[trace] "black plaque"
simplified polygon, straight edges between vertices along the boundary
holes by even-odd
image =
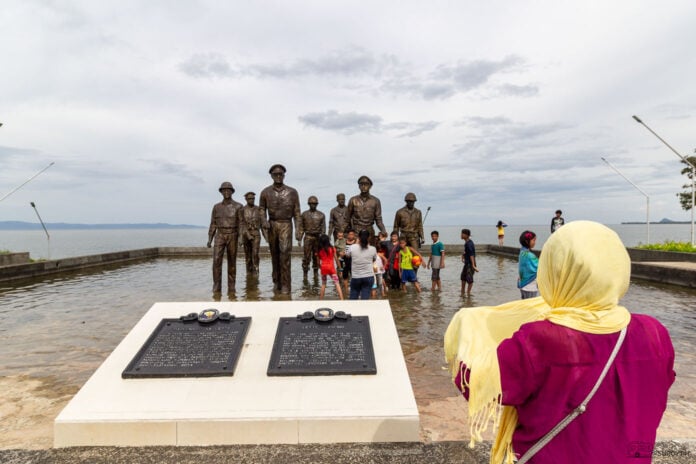
[[[334,319],[327,322],[290,317],[280,318],[275,338],[267,373],[270,376],[340,375],[349,374],[377,374],[377,372],[368,316],[354,316],[346,320]]]
[[[252,317],[239,317],[231,320],[218,320],[212,323],[202,323],[197,321],[184,321],[180,319],[163,319],[123,372],[122,378],[204,377],[221,376],[232,376],[234,372]]]

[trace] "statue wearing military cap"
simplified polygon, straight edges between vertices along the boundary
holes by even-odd
[[[310,196],[308,199],[309,210],[304,211],[301,216],[301,229],[304,237],[302,266],[304,275],[307,275],[311,261],[314,273],[318,273],[319,265],[317,254],[318,250],[319,235],[326,233],[325,214],[317,210],[318,200],[316,196]]]
[[[295,189],[284,184],[286,169],[282,164],[275,164],[268,170],[274,182],[261,192],[259,206],[267,217],[269,225],[268,239],[272,262],[274,289],[286,294],[291,292],[291,261],[293,220],[295,224],[295,238],[299,241],[302,235],[299,196]]]
[[[347,208],[345,202],[345,194],[341,193],[336,195],[337,206],[331,209],[330,214],[328,228],[328,235],[333,237],[335,243],[338,232],[345,232],[347,227]]]
[[[213,292],[216,297],[221,294],[221,283],[223,258],[226,254],[227,262],[227,281],[228,293],[235,293],[237,247],[239,227],[239,215],[242,205],[231,198],[235,190],[230,182],[223,182],[218,190],[223,196],[222,202],[215,204],[212,211],[207,244],[208,249],[212,246],[214,239],[213,260]]]
[[[400,236],[405,236],[409,246],[416,247],[420,247],[424,237],[422,215],[420,210],[414,207],[416,200],[416,195],[410,192],[405,195],[404,200],[407,205],[396,211],[393,230],[397,232]]]
[[[259,251],[261,234],[267,242],[268,240],[267,234],[269,226],[264,213],[260,207],[254,205],[255,197],[254,192],[247,192],[244,196],[247,203],[240,211],[240,230],[245,256],[247,275],[258,275],[259,265]]]
[[[374,243],[374,231],[373,224],[376,224],[380,231],[386,234],[386,229],[382,220],[381,202],[378,198],[370,194],[370,189],[373,184],[371,179],[368,176],[364,175],[358,179],[360,194],[352,197],[349,202],[347,208],[347,220],[348,226],[358,232],[362,230],[367,230],[370,235],[370,242]]]

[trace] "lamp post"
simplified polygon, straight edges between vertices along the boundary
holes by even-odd
[[[691,167],[692,171],[691,181],[692,185],[691,198],[691,245],[696,247],[694,232],[694,211],[695,207],[696,185],[695,186],[696,178],[696,166],[689,162],[687,158],[682,155],[678,152],[648,126],[637,116],[633,114],[632,118],[637,122],[644,126],[647,129],[664,144],[682,160],[686,164]]]
[[[50,164],[35,174],[23,183],[5,195],[1,198],[0,197],[0,201],[2,201],[8,197],[28,183],[35,178],[55,164],[55,162],[51,162]]]
[[[650,242],[650,199],[648,194],[641,189],[634,183],[629,179],[607,160],[603,157],[600,158],[616,172],[620,175],[641,193],[646,197],[646,214],[647,236],[647,244],[651,243]]]
[[[45,232],[47,237],[47,241],[48,253],[47,259],[50,260],[50,236],[45,225],[42,220],[36,207],[34,202],[30,202],[30,203],[32,207],[35,211],[38,218]]]

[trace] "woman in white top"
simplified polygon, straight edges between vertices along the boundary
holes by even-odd
[[[369,234],[365,229],[359,232],[359,242],[346,248],[346,256],[350,256],[351,262],[350,300],[355,300],[360,298],[364,300],[369,299],[374,280],[373,264],[377,257],[375,247],[369,245]]]

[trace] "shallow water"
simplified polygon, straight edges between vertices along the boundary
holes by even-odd
[[[52,376],[67,383],[81,385],[150,307],[157,301],[212,301],[210,272],[211,262],[207,259],[155,259],[128,265],[113,266],[97,271],[71,274],[19,285],[0,287],[0,338],[3,348],[0,352],[0,376],[19,375]],[[440,376],[443,364],[442,337],[453,314],[461,307],[499,304],[519,297],[515,286],[517,263],[512,259],[483,254],[478,257],[481,272],[477,274],[472,296],[461,297],[459,275],[462,264],[453,259],[442,272],[443,292],[430,292],[430,272],[424,268],[418,272],[425,291],[419,295],[410,286],[408,293],[390,292],[388,296],[412,377],[417,373]],[[621,302],[632,311],[654,315],[666,325],[673,337],[681,366],[694,366],[696,347],[696,290],[638,282],[632,282],[628,294]],[[311,276],[303,282],[299,258],[293,259],[293,293],[290,297],[274,295],[270,279],[270,259],[261,259],[260,280],[246,278],[240,261],[235,300],[318,300],[320,280]],[[336,297],[330,283],[327,289],[327,299]],[[313,309],[314,303],[308,303],[308,309]],[[450,388],[446,381],[442,388]]]

